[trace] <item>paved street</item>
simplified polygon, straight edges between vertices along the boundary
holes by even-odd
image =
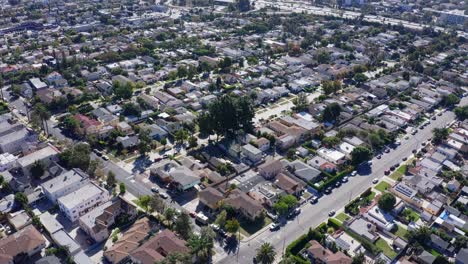
[[[218,263],[251,263],[257,248],[265,242],[271,243],[277,251],[278,261],[285,247],[301,235],[307,232],[309,227],[314,227],[327,219],[328,213],[332,210],[336,211],[344,207],[349,201],[357,196],[371,186],[374,178],[384,178],[384,171],[396,163],[401,163],[403,157],[407,157],[411,155],[413,149],[419,149],[422,143],[432,137],[432,129],[438,127],[443,127],[448,123],[454,120],[455,116],[452,111],[445,111],[442,116],[438,116],[436,121],[431,120],[431,124],[418,132],[415,136],[409,135],[409,140],[403,140],[401,145],[387,154],[383,154],[380,160],[374,158],[371,173],[367,175],[360,175],[350,178],[349,182],[337,189],[333,190],[331,195],[322,197],[317,204],[312,205],[308,203],[303,207],[303,212],[295,219],[287,224],[278,231],[272,233],[267,229],[250,240],[246,240],[242,241],[238,254],[233,254],[223,257],[217,257]],[[465,97],[462,101],[461,105],[468,103],[468,98]]]

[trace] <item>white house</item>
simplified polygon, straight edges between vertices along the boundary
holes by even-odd
[[[41,185],[43,189],[44,194],[48,197],[49,200],[55,203],[57,199],[72,192],[77,190],[89,182],[88,175],[79,169],[73,169],[54,178],[46,182]]]
[[[101,188],[93,183],[90,182],[78,189],[57,199],[60,210],[73,222],[79,219],[79,217],[83,215],[95,207],[109,200],[110,196],[107,190]]]

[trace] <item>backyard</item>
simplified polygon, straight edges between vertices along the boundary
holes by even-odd
[[[389,246],[387,242],[384,239],[380,238],[374,244],[388,257],[392,259],[396,257],[397,253],[393,250],[391,246]]]

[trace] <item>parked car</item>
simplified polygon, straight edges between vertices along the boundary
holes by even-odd
[[[390,174],[390,170],[386,170],[384,173],[385,175],[389,175]]]
[[[170,197],[165,193],[159,193],[159,196],[164,199],[168,199]]]
[[[330,217],[334,216],[336,212],[333,210],[331,211],[330,211],[328,215],[330,216],[328,217]]]
[[[318,197],[315,197],[315,196],[311,198],[310,201],[311,204],[314,204],[318,202]]]
[[[106,155],[102,155],[102,159],[106,161],[110,160],[108,159],[110,158]]]
[[[276,223],[273,223],[271,224],[269,229],[271,230],[269,231],[274,231],[279,229],[280,225]]]
[[[332,191],[332,189],[333,188],[329,187],[325,189],[324,192],[326,194],[330,194]]]
[[[357,171],[353,171],[352,173],[351,171],[351,176],[356,176],[357,175]]]
[[[379,181],[378,178],[374,178],[372,181],[373,184],[375,184]]]
[[[342,182],[344,183],[348,182],[349,179],[346,175],[344,178],[343,176]]]
[[[341,186],[341,181],[340,183],[339,181],[335,183],[335,188],[337,188]]]
[[[153,186],[151,189],[152,192],[157,193],[159,192],[159,189],[158,188]]]
[[[378,156],[375,158],[380,159],[382,158],[382,155],[376,155]]]

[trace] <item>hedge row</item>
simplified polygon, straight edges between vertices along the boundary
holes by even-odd
[[[327,187],[332,184],[334,184],[338,181],[341,181],[343,178],[354,170],[354,167],[350,167],[346,169],[335,175],[334,176],[326,172],[321,172],[327,176],[327,180],[319,186],[317,187],[310,185],[315,188],[319,191],[321,191]]]
[[[314,240],[322,240],[325,236],[323,233],[324,229],[326,233],[326,223],[321,223],[315,230],[309,229],[308,233],[304,234],[287,246],[286,251],[286,255],[296,255],[306,246],[309,241]]]
[[[334,218],[329,218],[328,221],[328,226],[333,227],[335,229],[340,229],[342,227],[342,223],[338,220]]]

